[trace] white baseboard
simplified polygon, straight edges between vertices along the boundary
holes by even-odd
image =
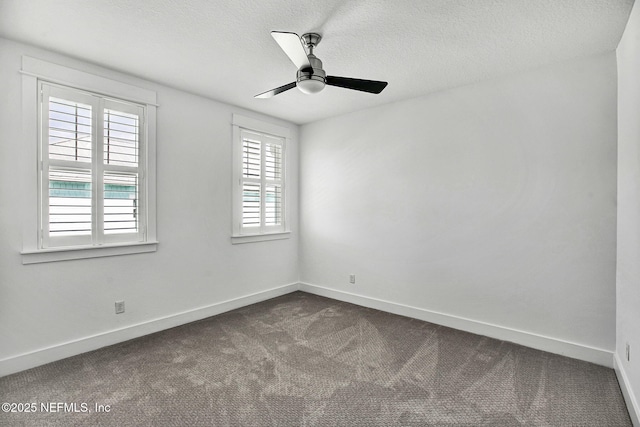
[[[0,360],[0,377],[69,357],[167,329],[185,324],[286,294],[299,290],[298,282],[279,287],[179,313],[159,318],[114,330],[52,346]]]
[[[631,385],[624,369],[624,366],[616,351],[614,354],[614,367],[622,393],[624,397],[630,417],[634,426],[636,427],[640,427],[640,405],[631,387]]]
[[[457,316],[405,305],[306,283],[300,283],[300,290],[310,293],[391,313],[413,318],[505,341],[593,363],[611,368],[613,367],[613,352],[555,338]]]
[[[529,347],[586,361],[612,368],[614,364],[613,352],[515,329],[396,303],[305,283],[293,283],[279,287],[187,311],[56,345],[0,360],[0,377],[69,357],[202,319],[299,290],[330,298],[421,320],[469,332],[519,344]]]

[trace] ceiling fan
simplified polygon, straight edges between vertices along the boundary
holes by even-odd
[[[300,37],[296,33],[272,31],[271,35],[298,69],[296,77],[296,81],[256,95],[255,98],[269,98],[297,86],[300,91],[307,94],[319,93],[327,85],[378,94],[387,86],[387,82],[343,77],[327,76],[322,67],[322,62],[314,55],[313,50],[321,40],[321,35],[314,33],[306,33]],[[306,45],[308,52],[304,49]]]

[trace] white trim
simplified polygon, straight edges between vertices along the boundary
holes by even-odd
[[[386,301],[300,282],[286,285],[202,307],[159,318],[129,326],[10,357],[0,360],[0,377],[100,348],[212,316],[296,291],[301,291],[387,312],[417,319],[526,346],[532,348],[586,361],[615,369],[624,396],[634,425],[640,427],[638,420],[639,409],[637,401],[617,355],[605,350],[501,326]]]
[[[251,130],[272,135],[277,137],[281,137],[286,139],[290,139],[290,130],[289,128],[266,122],[261,120],[233,113],[232,116],[232,125]]]
[[[23,198],[23,234],[22,263],[26,264],[150,252],[157,251],[156,208],[156,102],[157,96],[156,92],[126,83],[27,56],[22,56],[22,127],[24,151],[23,164],[23,182],[25,194]],[[66,85],[65,91],[69,88],[103,96],[122,102],[135,104],[144,110],[141,129],[141,138],[145,140],[141,155],[142,184],[139,190],[141,195],[140,201],[141,229],[138,235],[142,241],[125,241],[119,242],[114,238],[102,245],[91,246],[64,248],[60,247],[53,251],[43,250],[43,223],[39,209],[39,196],[42,190],[40,176],[44,160],[38,151],[42,144],[38,137],[40,128],[39,113],[41,100],[40,87],[40,77],[43,82]],[[97,156],[102,150],[91,150]]]
[[[286,239],[290,238],[291,231],[283,231],[285,232],[266,233],[262,234],[250,235],[235,235],[231,237],[232,244],[237,244],[257,242]]]
[[[557,354],[613,368],[613,352],[606,350],[542,335],[484,322],[448,314],[369,297],[301,282],[300,290],[306,292],[391,313],[409,317],[460,330],[518,344],[532,348]]]
[[[146,187],[144,190],[146,193],[146,201],[147,205],[144,210],[146,217],[144,235],[145,241],[155,242],[157,239],[157,223],[156,218],[157,212],[156,189],[156,181],[157,161],[156,152],[157,138],[156,131],[157,109],[148,107],[145,112],[143,127],[147,138],[145,146],[144,159],[145,169],[143,182]]]
[[[21,214],[23,222],[22,224],[23,250],[37,249],[40,245],[40,232],[39,228],[40,220],[38,194],[40,194],[40,187],[41,160],[39,156],[39,133],[38,106],[40,102],[39,97],[39,87],[37,78],[23,74],[22,79],[22,139],[23,150],[21,179],[23,184],[22,191],[27,195],[22,197],[22,207]]]
[[[22,56],[22,65],[21,74],[45,80],[53,83],[57,83],[91,92],[98,92],[104,95],[155,106],[157,107],[157,96],[156,92],[126,83],[56,64],[27,56]]]
[[[35,250],[26,250],[21,252],[22,258],[22,264],[30,264],[92,258],[154,252],[157,250],[158,241],[148,241],[146,242],[118,243],[114,244],[106,244],[99,246],[76,246],[58,247]]]
[[[640,427],[640,405],[634,393],[627,375],[624,369],[624,366],[617,352],[614,355],[614,367],[623,396],[632,422],[635,427]]]
[[[289,164],[288,147],[291,142],[290,137],[290,129],[271,123],[237,114],[232,114],[232,209],[231,244],[248,243],[284,239],[288,238],[291,230],[289,217],[290,209],[288,200],[290,195],[287,182]],[[264,151],[267,143],[264,139],[274,139],[278,139],[277,143],[281,146],[283,163],[282,164],[281,179],[275,183],[281,187],[282,218],[280,225],[270,226],[264,225],[265,194],[267,183],[264,174]],[[246,182],[260,184],[261,198],[260,227],[242,227],[243,209],[242,202],[243,186]],[[260,141],[262,153],[261,158],[261,174],[260,179],[243,178],[243,132],[251,133]]]
[[[235,309],[290,293],[298,290],[298,283],[294,283],[282,286],[232,299],[202,307],[158,318],[133,325],[101,333],[14,356],[0,360],[0,377],[76,355],[150,334],[220,314]]]

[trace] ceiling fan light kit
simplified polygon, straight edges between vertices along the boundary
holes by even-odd
[[[306,33],[299,37],[296,33],[272,31],[272,36],[298,69],[296,76],[296,81],[254,96],[258,98],[269,98],[283,92],[296,87],[305,94],[313,94],[318,93],[324,89],[325,85],[329,85],[344,88],[378,94],[386,87],[387,82],[357,79],[343,77],[327,76],[323,68],[322,61],[314,55],[313,51],[322,38],[320,34],[314,33]]]

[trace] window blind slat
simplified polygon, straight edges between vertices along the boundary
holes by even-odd
[[[104,215],[103,222],[105,235],[121,233],[135,233],[139,232],[138,211],[139,184],[137,174],[128,174],[109,172],[104,171]]]
[[[256,183],[243,183],[242,204],[242,223],[243,227],[256,227],[260,226],[260,214],[261,192],[261,185]]]
[[[71,115],[77,115],[89,118],[91,117],[91,106],[86,105],[82,104],[77,104],[73,102],[57,98],[51,98],[49,105],[50,105],[49,110],[55,112],[63,113]]]
[[[269,226],[280,225],[282,216],[282,198],[281,187],[278,185],[267,185],[265,192],[265,225]]]
[[[110,165],[138,166],[139,156],[139,117],[136,115],[122,112],[112,109],[104,109],[104,163]]]
[[[49,232],[51,236],[74,236],[91,234],[92,214],[92,195],[91,172],[87,170],[58,170],[50,167],[49,174]]]
[[[282,166],[281,162],[282,158],[282,148],[280,144],[267,143],[265,146],[265,177],[270,180],[281,180],[281,174]]]
[[[92,112],[90,106],[79,103],[58,98],[50,97],[48,104],[49,109],[48,132],[48,147],[49,159],[54,159],[69,160],[81,162],[91,162],[92,136],[91,116]]]
[[[261,142],[259,141],[243,138],[243,177],[260,178],[261,174]]]

